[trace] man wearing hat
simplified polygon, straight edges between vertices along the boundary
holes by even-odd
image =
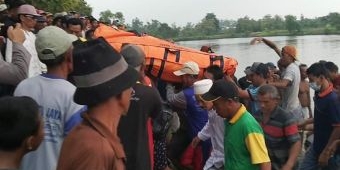
[[[39,58],[43,63],[47,65],[47,73],[26,79],[19,84],[15,90],[14,95],[17,96],[29,96],[36,100],[40,107],[40,111],[43,118],[45,138],[41,145],[37,150],[26,155],[23,160],[21,169],[26,170],[35,170],[39,169],[50,170],[55,170],[58,160],[60,149],[65,136],[69,133],[71,129],[81,121],[81,113],[85,111],[86,107],[76,104],[73,100],[73,94],[76,89],[75,86],[70,83],[66,80],[67,76],[73,71],[73,64],[72,53],[73,47],[72,43],[76,38],[68,34],[63,30],[54,26],[50,26],[40,30],[37,36],[36,46]]]
[[[193,140],[191,144],[195,147],[200,143],[198,142],[204,141],[211,138],[212,146],[212,150],[209,159],[205,163],[203,170],[224,170],[224,147],[223,143],[224,139],[224,120],[222,117],[218,116],[215,110],[213,110],[213,102],[204,102],[201,97],[204,93],[208,92],[212,85],[213,81],[209,79],[204,79],[199,81],[195,82],[193,86],[196,99],[201,107],[209,111],[208,121],[204,127]]]
[[[297,61],[297,51],[295,47],[291,45],[284,46],[281,50],[272,42],[266,39],[261,37],[257,37],[252,40],[252,42],[257,42],[255,41],[263,42],[271,48],[277,53],[280,58],[280,64],[285,68],[282,74],[282,78],[276,81],[267,83],[283,90],[281,103],[281,107],[286,110],[293,113],[298,122],[303,120],[301,105],[298,96],[300,82],[301,80],[299,67],[295,61]]]
[[[144,78],[145,60],[145,55],[143,51],[137,46],[128,44],[123,47],[120,52],[123,57],[128,64],[139,72],[139,80],[132,88],[133,90],[131,98],[131,103],[128,111],[126,116],[122,117],[119,123],[118,130],[118,134],[121,139],[123,145],[127,156],[126,169],[131,170],[139,169],[141,167],[146,170],[151,170],[153,160],[151,159],[153,154],[153,148],[149,148],[149,143],[154,141],[149,141],[148,135],[152,135],[152,132],[148,132],[148,128],[147,127],[149,118],[152,118],[154,123],[156,117],[161,115],[162,103],[159,93],[156,89],[142,84],[142,79]],[[165,165],[161,169],[165,169],[167,160],[165,156]]]
[[[88,111],[83,114],[83,120],[81,124],[74,128],[70,134],[66,138],[63,144],[61,151],[57,169],[60,170],[82,170],[86,169],[97,170],[125,170],[125,152],[118,136],[118,126],[121,116],[127,114],[130,104],[132,91],[132,87],[137,81],[138,77],[138,73],[135,69],[128,65],[121,55],[114,49],[102,37],[94,40],[83,42],[79,41],[75,43],[75,47],[73,53],[74,63],[73,78],[77,88],[74,94],[74,100],[76,103],[88,106]]]
[[[19,21],[20,22],[25,33],[25,37],[26,39],[23,45],[28,51],[31,55],[32,57],[30,61],[28,76],[29,77],[35,76],[40,74],[44,71],[45,73],[46,69],[46,65],[40,62],[38,56],[35,45],[36,35],[31,31],[35,29],[34,28],[37,22],[37,18],[41,16],[37,12],[34,6],[26,4],[24,4],[19,7],[17,12]],[[13,57],[8,55],[11,50],[12,49],[8,48],[6,50],[6,60],[10,62],[12,58]],[[12,43],[8,40],[7,47],[11,46]]]
[[[208,120],[208,112],[200,107],[197,102],[195,98],[193,85],[198,79],[199,69],[198,64],[192,61],[190,61],[183,64],[182,68],[173,72],[177,76],[181,76],[184,89],[175,95],[174,91],[174,87],[168,84],[166,88],[167,92],[167,100],[174,106],[181,109],[185,110],[185,119],[188,123],[188,134],[190,141],[197,136],[198,132],[201,131],[204,126]],[[202,142],[194,149],[198,151],[193,159],[192,164],[198,169],[202,169],[205,161],[208,159],[210,152],[211,145],[210,140]],[[181,159],[185,161],[185,158]],[[188,164],[184,166],[189,166]]]
[[[268,170],[272,169],[266,146],[262,129],[255,119],[239,101],[239,94],[238,89],[234,83],[223,80],[216,80],[213,84],[209,91],[201,96],[203,101],[209,102],[213,102],[213,105],[218,115],[226,119],[225,122],[224,147],[225,157],[225,169],[232,170],[251,170],[255,169]]]

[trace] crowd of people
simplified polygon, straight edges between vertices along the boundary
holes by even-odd
[[[82,16],[75,12],[53,14],[35,7],[20,0],[6,0],[4,4],[0,4],[1,39],[0,76],[0,169],[45,170],[163,170],[189,169],[198,170],[297,170],[333,170],[340,169],[340,98],[340,78],[337,65],[330,61],[318,61],[309,66],[296,63],[299,59],[296,47],[289,45],[280,48],[266,38],[256,37],[249,44],[263,42],[275,51],[279,57],[277,64],[271,63],[255,62],[244,70],[245,76],[237,80],[234,76],[225,74],[220,66],[212,65],[204,69],[204,77],[199,77],[199,64],[192,61],[184,62],[181,68],[172,73],[176,76],[181,77],[182,83],[178,85],[155,79],[150,75],[145,74],[145,52],[139,47],[132,44],[124,44],[119,52],[102,37],[95,37],[93,33],[98,26],[98,21],[92,17]],[[314,93],[314,108],[311,107],[310,87]],[[200,49],[208,53],[213,53],[210,47],[205,46]]]

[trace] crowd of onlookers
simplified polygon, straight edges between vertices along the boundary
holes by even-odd
[[[270,170],[313,169],[333,170],[340,169],[340,153],[338,149],[340,142],[340,100],[339,96],[340,78],[337,65],[329,61],[318,61],[309,66],[302,64],[298,65],[297,49],[290,45],[279,48],[270,40],[260,37],[254,38],[250,44],[263,42],[275,51],[279,57],[277,64],[269,63],[255,62],[244,70],[245,76],[237,80],[233,75],[226,75],[218,65],[212,65],[204,69],[204,78],[199,77],[199,64],[191,61],[184,63],[181,68],[172,73],[180,77],[183,83],[174,85],[145,74],[145,53],[139,46],[131,44],[124,44],[119,52],[115,49],[103,38],[94,36],[94,30],[99,26],[96,18],[78,15],[75,11],[53,14],[39,9],[21,0],[5,0],[5,4],[0,4],[1,39],[0,74],[0,169],[47,170],[124,170],[167,170],[171,169],[216,170],[248,170],[253,169]],[[204,46],[201,50],[208,53],[213,53],[210,47]],[[311,107],[311,92],[314,92],[314,108]]]

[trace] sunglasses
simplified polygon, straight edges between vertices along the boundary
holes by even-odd
[[[38,18],[36,16],[32,15],[24,15],[24,17],[29,18],[33,20],[37,20]]]

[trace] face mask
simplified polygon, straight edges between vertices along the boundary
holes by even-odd
[[[310,84],[309,82],[309,85],[313,90],[317,92],[318,91],[320,91],[321,87],[321,85],[317,85],[315,82],[311,82]]]

